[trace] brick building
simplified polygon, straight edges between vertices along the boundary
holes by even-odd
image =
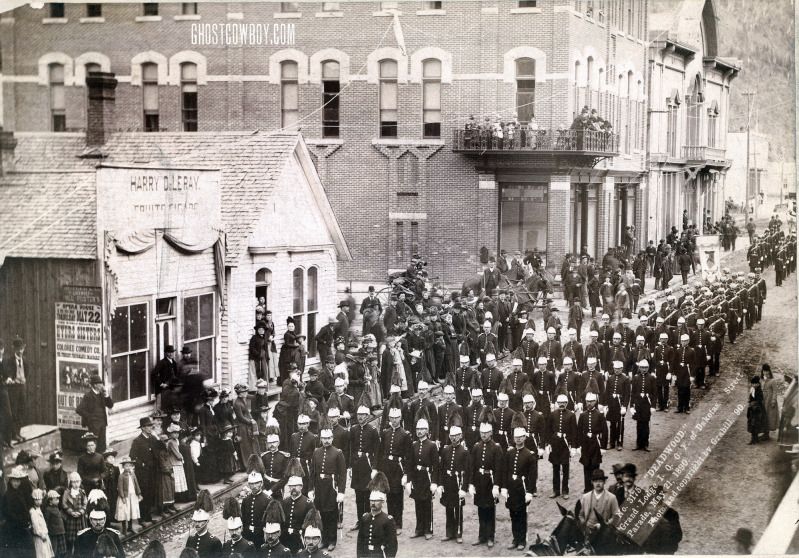
[[[691,223],[701,223],[708,209],[714,222],[723,215],[725,188],[727,198],[738,185],[728,183],[732,154],[728,149],[727,135],[730,112],[729,104],[731,83],[741,69],[741,61],[723,58],[718,49],[719,25],[712,0],[684,0],[680,2],[660,1],[655,3],[650,17],[648,74],[650,91],[649,156],[649,182],[650,195],[648,207],[650,239],[664,239],[673,225],[681,230],[683,211],[687,211]]]
[[[24,6],[3,14],[0,22],[3,63],[3,124],[17,132],[74,131],[85,128],[86,73],[101,70],[117,76],[117,127],[122,130],[201,131],[270,130],[300,126],[353,257],[339,265],[340,282],[383,282],[387,271],[404,266],[413,252],[426,254],[436,281],[455,284],[480,268],[479,252],[539,248],[550,267],[557,268],[564,253],[586,248],[597,257],[619,242],[625,225],[634,223],[644,240],[647,208],[653,203],[646,182],[647,40],[649,0],[478,0],[454,2],[344,2],[105,4],[45,4],[43,11]],[[457,139],[469,115],[537,121],[543,141],[507,149],[476,149]],[[583,105],[595,109],[613,125],[614,135],[599,144],[557,132],[568,128]],[[259,29],[279,44],[243,45],[236,29],[257,42]]]

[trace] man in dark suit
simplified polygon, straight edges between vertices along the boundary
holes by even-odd
[[[362,302],[360,309],[360,314],[364,314],[370,308],[376,312],[378,317],[382,314],[383,309],[380,301],[375,294],[375,286],[368,286],[368,295]],[[367,335],[370,331],[370,327],[365,319],[363,326],[362,335]]]
[[[317,332],[316,339],[317,349],[319,356],[320,362],[324,363],[326,361],[327,357],[334,354],[334,343],[336,336],[336,332],[338,328],[338,321],[332,316],[328,316],[328,323]]]
[[[171,380],[177,376],[177,363],[175,359],[175,347],[172,345],[166,345],[164,351],[165,356],[155,366],[151,374],[151,384],[156,397],[156,409],[162,409],[161,393],[167,389]]]
[[[140,503],[141,523],[152,523],[151,509],[156,505],[155,498],[155,491],[158,480],[158,462],[155,447],[157,440],[153,433],[153,423],[150,417],[142,417],[140,421],[140,435],[133,440],[129,455],[134,460],[137,479],[142,493],[142,499]]]
[[[340,310],[336,318],[337,324],[335,332],[337,338],[340,337],[344,338],[345,347],[349,340],[349,329],[350,323],[347,315],[349,311],[349,302],[346,300],[342,300],[339,304],[339,308]]]
[[[24,441],[20,434],[21,427],[27,425],[26,414],[27,405],[26,390],[27,361],[24,359],[25,343],[18,335],[13,342],[13,354],[3,360],[3,374],[2,381],[5,382],[12,416],[12,440],[19,442]]]
[[[90,381],[91,389],[83,397],[76,409],[76,413],[81,417],[83,426],[87,427],[89,431],[97,436],[97,449],[99,453],[106,449],[106,438],[107,416],[106,408],[110,409],[113,408],[113,400],[107,393],[102,378],[98,375],[93,375]]]

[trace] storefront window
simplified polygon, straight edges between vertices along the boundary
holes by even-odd
[[[139,398],[148,395],[149,330],[148,313],[148,307],[146,303],[117,307],[111,322],[111,397],[118,402]]]
[[[544,256],[547,242],[547,213],[548,209],[547,184],[509,184],[501,186],[500,225],[500,248],[504,249],[511,253],[516,250],[525,251],[536,249]]]
[[[183,346],[191,347],[193,356],[197,361],[198,369],[204,378],[214,378],[215,348],[215,326],[214,293],[203,294],[203,295],[184,297],[183,302]]]
[[[571,221],[569,246],[572,253],[581,254],[585,246],[589,255],[596,257],[596,243],[598,188],[597,184],[577,184],[572,186],[571,197]]]

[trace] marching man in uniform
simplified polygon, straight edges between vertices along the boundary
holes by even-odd
[[[321,546],[322,536],[322,521],[319,513],[316,509],[312,509],[308,513],[303,523],[302,532],[302,536],[304,548],[297,553],[297,558],[325,558],[331,555]]]
[[[357,412],[357,424],[350,429],[350,461],[352,469],[352,477],[351,486],[356,496],[356,516],[359,520],[368,510],[369,503],[368,499],[369,495],[368,484],[373,471],[377,472],[377,462],[376,457],[380,440],[377,430],[368,423],[371,418],[371,411],[369,405],[369,398],[362,396]],[[357,522],[351,531],[358,530],[360,524]]]
[[[223,543],[221,556],[230,556],[235,553],[245,556],[251,555],[256,547],[250,541],[243,537],[242,530],[243,524],[240,516],[234,516],[227,519],[227,526],[229,537],[230,538]]]
[[[377,472],[376,476],[369,482],[369,500],[370,510],[359,518],[360,526],[357,541],[356,554],[357,558],[394,558],[397,554],[398,547],[397,538],[397,532],[395,522],[391,515],[387,515],[382,508],[386,501],[389,484],[383,472]]]
[[[527,434],[525,426],[525,416],[521,413],[517,413],[513,418],[512,422],[514,447],[509,448],[505,455],[503,479],[500,492],[510,513],[512,533],[512,542],[507,548],[521,551],[525,550],[527,538],[527,507],[532,501],[533,496],[532,487],[536,473],[538,456],[533,454],[525,445]]]
[[[553,493],[552,498],[557,498],[561,493],[564,499],[569,499],[569,472],[570,458],[576,454],[576,440],[577,426],[574,412],[568,409],[568,397],[564,394],[559,394],[557,398],[557,408],[552,414],[550,418],[549,447],[549,460],[553,468]]]
[[[485,544],[490,548],[494,547],[496,515],[496,504],[499,498],[499,494],[504,453],[503,448],[493,440],[494,415],[489,407],[483,407],[479,421],[479,430],[480,440],[471,449],[471,483],[469,487],[469,492],[474,498],[474,503],[477,507],[479,524],[478,540],[473,546]]]
[[[263,484],[262,475],[256,471],[251,471],[248,476],[248,485],[250,489],[250,494],[245,497],[241,505],[241,520],[243,532],[242,536],[253,544],[258,549],[263,543],[263,517],[270,499],[262,490]]]
[[[266,436],[266,451],[261,455],[261,459],[264,466],[264,491],[269,498],[281,499],[283,495],[283,489],[285,485],[285,474],[289,460],[288,453],[278,450],[280,438],[278,433],[268,433]]]
[[[592,472],[600,467],[602,460],[602,455],[607,448],[608,428],[605,418],[596,407],[597,398],[595,393],[587,392],[585,396],[586,406],[584,412],[580,414],[577,426],[577,441],[581,450],[580,462],[583,464],[585,493],[592,489],[591,478]]]
[[[417,441],[413,442],[409,463],[408,478],[409,482],[406,486],[410,496],[415,501],[416,521],[416,529],[411,538],[425,537],[428,541],[433,535],[433,513],[432,502],[433,494],[437,491],[439,479],[439,462],[437,445],[428,437],[429,431],[429,422],[426,409],[422,407],[417,414],[416,427]]]
[[[494,439],[500,446],[504,452],[512,443],[511,438],[511,422],[514,414],[513,410],[509,408],[509,395],[501,391],[497,396],[497,408],[493,410],[494,419],[493,422],[496,428]]]
[[[339,513],[339,504],[343,504],[346,486],[346,467],[345,458],[342,450],[333,446],[333,430],[324,418],[320,427],[320,438],[322,447],[318,448],[314,451],[310,469],[311,476],[309,497],[313,500],[314,506],[320,515],[321,525],[321,548],[327,547],[327,551],[331,552],[335,549],[337,542],[337,528]]]
[[[619,451],[623,449],[624,425],[624,420],[630,401],[630,389],[628,377],[623,373],[623,362],[618,360],[613,360],[613,375],[608,378],[606,385],[606,389],[602,403],[606,408],[606,418],[610,425],[610,449],[616,447]]]
[[[437,491],[440,498],[440,503],[445,506],[446,516],[446,535],[441,541],[448,541],[454,539],[459,543],[463,543],[463,509],[469,483],[470,466],[469,461],[469,453],[462,443],[462,420],[460,415],[454,415],[450,422],[450,444],[444,447],[441,452],[441,482]]]
[[[649,373],[649,363],[645,359],[637,363],[639,372],[634,379],[632,385],[632,414],[633,418],[636,422],[636,445],[635,450],[650,451],[648,447],[649,443],[650,421],[655,408],[655,384],[654,379]]]
[[[280,501],[272,499],[269,503],[264,515],[264,543],[258,551],[259,558],[291,558],[293,554],[280,541],[282,529],[285,519]]]
[[[407,462],[411,448],[411,437],[400,425],[402,418],[402,409],[395,407],[391,407],[388,412],[389,418],[389,428],[383,430],[379,450],[378,458],[379,470],[384,473],[388,481],[388,491],[386,499],[389,513],[394,518],[397,525],[397,535],[401,535],[402,527],[402,517],[404,506],[403,488],[407,481],[406,473],[408,466]]]
[[[194,549],[198,554],[200,558],[217,558],[221,555],[222,545],[220,540],[208,532],[208,524],[214,508],[210,493],[207,489],[202,489],[198,495],[194,511],[192,517],[192,525],[193,533],[189,537],[186,544],[186,548]]]
[[[298,459],[295,458],[289,465],[287,485],[289,492],[289,497],[282,500],[282,507],[285,518],[285,527],[281,535],[281,542],[294,556],[302,546],[301,532],[304,520],[308,512],[314,508],[312,501],[303,494],[304,481],[302,476],[303,470]]]

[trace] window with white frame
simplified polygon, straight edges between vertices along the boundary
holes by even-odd
[[[159,102],[158,79],[158,66],[154,63],[146,63],[141,65],[142,82],[143,116],[144,132],[155,132],[159,131]]]
[[[339,110],[340,104],[340,66],[338,62],[333,60],[322,61],[323,106],[322,111],[323,137],[339,137],[340,129],[340,114]]]
[[[299,120],[299,102],[298,97],[299,93],[298,82],[298,64],[294,61],[282,61],[281,66],[281,127],[285,128],[293,125]]]
[[[194,132],[198,131],[198,95],[197,72],[197,64],[186,62],[181,64],[181,101],[183,132]]]
[[[66,132],[65,100],[64,65],[62,64],[53,63],[48,66],[49,74],[50,106],[51,116],[51,130],[54,132]]]
[[[525,123],[531,121],[535,115],[535,60],[531,58],[518,58],[515,63],[516,69],[516,110],[520,122]]]
[[[679,103],[677,99],[667,99],[667,132],[666,136],[667,152],[671,157],[677,157],[678,118]]]
[[[428,138],[439,138],[441,134],[441,61],[437,59],[428,59],[423,62],[423,70],[422,74],[423,84],[423,137]]]
[[[390,59],[386,59],[379,62],[379,99],[380,137],[398,137],[398,64],[396,60]]]
[[[310,355],[316,354],[316,345],[315,336],[317,328],[318,306],[318,268],[314,266],[306,269],[298,267],[293,270],[292,281],[293,303],[292,307],[295,324],[295,333],[306,335],[306,347]]]
[[[270,307],[270,297],[272,278],[272,273],[270,269],[266,268],[261,268],[256,272],[255,281],[255,296],[257,303],[256,313],[259,306],[262,309],[264,314]]]
[[[707,147],[717,147],[717,135],[718,117],[719,111],[716,103],[714,102],[708,110],[707,137]]]
[[[150,342],[148,305],[146,302],[116,307],[111,322],[111,396],[115,402],[121,402],[147,396],[149,392],[148,378]]]
[[[183,301],[183,346],[191,347],[193,356],[197,361],[198,371],[207,379],[214,378],[216,336],[215,301],[215,293],[208,293],[194,296],[184,296]]]

